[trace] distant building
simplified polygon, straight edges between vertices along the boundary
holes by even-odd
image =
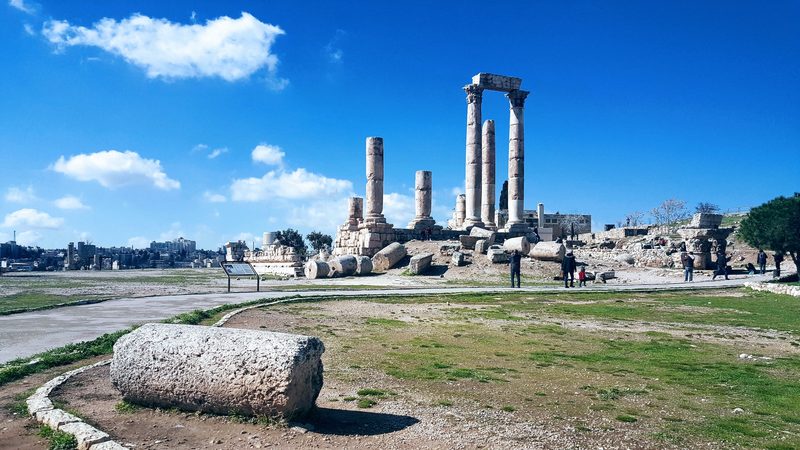
[[[182,237],[180,237],[171,241],[159,242],[153,241],[150,245],[150,251],[159,252],[179,253],[183,252],[186,254],[194,253],[196,250],[196,241],[186,239]]]

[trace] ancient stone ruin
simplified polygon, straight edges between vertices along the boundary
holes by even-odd
[[[323,371],[321,356],[324,351],[324,344],[315,337],[252,330],[169,324],[146,324],[116,341],[110,372],[112,384],[122,393],[125,400],[136,404],[210,413],[293,418],[305,415],[312,409],[322,387]]]

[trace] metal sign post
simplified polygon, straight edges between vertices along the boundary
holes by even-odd
[[[228,293],[230,293],[231,281],[231,277],[256,277],[257,283],[257,292],[260,292],[260,277],[256,272],[252,265],[248,262],[222,262],[221,265],[228,278]]]

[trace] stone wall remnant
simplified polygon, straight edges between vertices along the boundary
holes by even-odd
[[[262,331],[173,324],[147,324],[119,339],[114,346],[114,354],[110,370],[112,384],[122,393],[124,400],[137,404],[219,414],[239,414],[251,416],[281,416],[289,419],[302,416],[311,411],[322,387],[323,371],[321,356],[324,351],[324,344],[316,337]]]

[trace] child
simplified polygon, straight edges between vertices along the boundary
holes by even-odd
[[[586,284],[586,275],[585,266],[581,266],[579,273],[579,287],[584,286],[585,288]]]

